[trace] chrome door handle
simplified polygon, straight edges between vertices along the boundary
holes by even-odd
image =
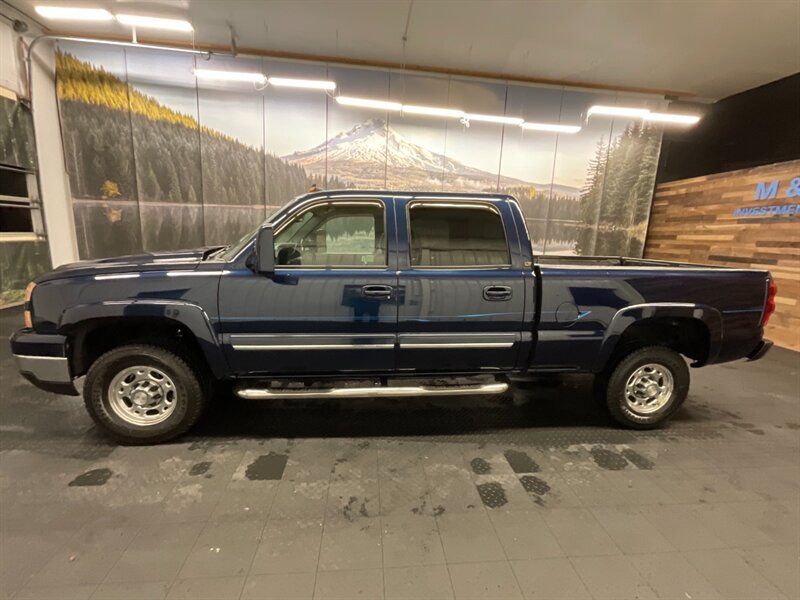
[[[486,286],[483,290],[483,298],[488,301],[503,301],[511,299],[512,295],[512,289],[508,286]]]
[[[366,285],[361,288],[361,295],[366,298],[385,299],[391,298],[393,290],[392,286],[384,285]]]

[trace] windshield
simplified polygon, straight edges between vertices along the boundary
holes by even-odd
[[[254,238],[264,222],[268,222],[276,217],[282,211],[284,207],[282,207],[267,217],[265,221],[260,223],[234,243],[222,248],[208,257],[215,260],[230,261]]]
[[[261,223],[252,230],[247,233],[234,243],[223,248],[209,256],[210,259],[228,261],[235,257],[247,244],[254,237],[261,226]]]

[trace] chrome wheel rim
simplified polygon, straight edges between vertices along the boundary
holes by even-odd
[[[652,363],[641,366],[632,373],[627,381],[625,389],[625,398],[628,408],[635,413],[644,415],[653,413],[664,407],[671,398],[674,388],[674,379],[669,369],[660,364]]]
[[[114,414],[127,423],[138,426],[150,426],[163,422],[174,412],[177,401],[177,390],[171,378],[163,370],[150,366],[132,366],[122,370],[112,380],[108,389],[109,405]]]

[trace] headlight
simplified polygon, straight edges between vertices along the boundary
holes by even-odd
[[[25,290],[25,294],[24,298],[25,302],[24,307],[24,326],[27,328],[32,328],[31,300],[33,290],[36,286],[36,282],[30,282],[27,286]]]

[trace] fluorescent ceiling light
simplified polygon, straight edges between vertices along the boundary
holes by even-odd
[[[194,69],[193,72],[196,77],[200,79],[210,80],[227,81],[250,82],[262,84],[266,82],[266,78],[263,74],[254,72],[244,72],[204,69]]]
[[[336,100],[340,105],[368,108],[380,109],[390,111],[399,111],[403,108],[400,103],[385,101],[351,97],[341,96],[337,96]]]
[[[92,21],[109,21],[113,19],[113,15],[107,10],[100,8],[80,8],[61,6],[36,6],[35,11],[44,18],[53,19],[71,20]]]
[[[624,116],[638,118],[648,121],[678,124],[691,125],[695,124],[699,121],[701,117],[697,115],[670,113],[656,113],[644,108],[639,108],[595,105],[589,108],[588,115],[596,114],[614,116]]]
[[[522,129],[553,132],[573,134],[578,132],[582,129],[580,126],[572,125],[550,124],[544,123],[525,122],[521,124]]]
[[[594,105],[589,108],[588,112],[588,116],[594,114],[614,116],[626,116],[643,118],[651,112],[648,109],[642,108],[622,107],[618,106],[610,106]]]
[[[695,124],[699,121],[701,117],[697,115],[670,113],[650,113],[642,118],[647,121],[662,122],[667,123],[691,125]]]
[[[517,117],[498,116],[466,113],[463,118],[467,121],[474,121],[519,125],[523,123],[524,119]]]
[[[336,85],[335,81],[295,79],[291,78],[269,77],[267,81],[271,85],[279,87],[288,87],[314,89],[328,90],[332,91],[336,89]]]
[[[116,14],[117,21],[124,25],[135,27],[170,30],[190,32],[193,31],[193,27],[188,21],[177,19],[125,14]]]
[[[432,107],[409,105],[403,105],[402,108],[403,113],[445,117],[462,118],[466,115],[462,110],[437,107]]]

